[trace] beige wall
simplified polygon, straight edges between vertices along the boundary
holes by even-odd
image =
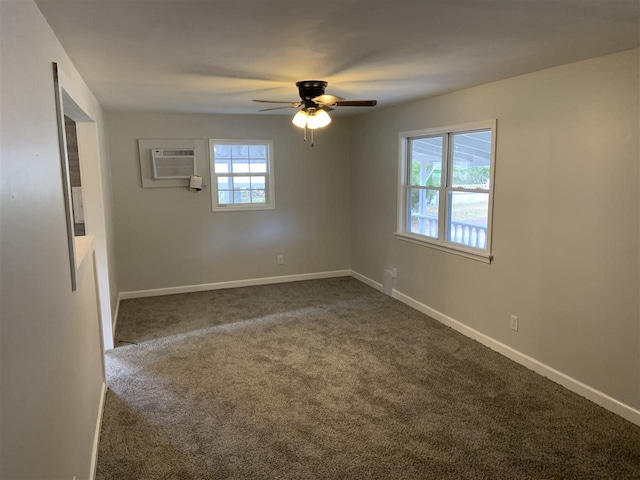
[[[352,119],[339,119],[319,137],[313,149],[301,142],[301,132],[291,127],[288,117],[135,113],[113,112],[107,113],[119,282],[121,292],[350,268],[380,282],[384,268],[398,268],[397,289],[421,302],[632,407],[640,407],[639,245],[638,92],[638,50],[563,66],[401,106],[383,109]],[[498,137],[493,241],[495,261],[490,265],[398,240],[393,235],[396,225],[398,132],[498,118]],[[141,189],[137,138],[272,138],[275,142],[276,211],[212,213],[209,188],[195,195],[183,188]],[[520,332],[508,329],[511,313],[520,316]],[[278,253],[286,256],[285,266],[275,265]]]
[[[302,131],[291,124],[289,116],[257,115],[226,115],[126,113],[108,112],[107,117],[113,196],[113,205],[116,241],[118,281],[121,292],[274,276],[348,269],[350,265],[350,120],[335,119],[330,129],[318,133],[314,148],[303,142]],[[184,187],[160,188],[141,188],[137,138],[184,138],[273,139],[276,209],[267,211],[212,213],[211,208],[210,186],[195,194]],[[275,261],[278,254],[285,254],[285,264],[279,267]]]
[[[1,221],[0,259],[1,305],[0,359],[1,381],[0,442],[0,477],[10,479],[53,479],[90,478],[91,456],[103,382],[98,307],[92,258],[87,258],[77,271],[78,290],[71,292],[66,229],[53,87],[52,62],[57,62],[68,80],[67,89],[97,122],[98,135],[102,136],[101,113],[99,105],[78,74],[34,3],[30,1],[0,2],[1,70]],[[105,245],[104,237],[95,241]],[[87,170],[99,170],[96,164]]]
[[[352,269],[380,282],[384,268],[398,268],[396,289],[437,310],[631,406],[640,408],[640,337],[638,296],[639,282],[639,167],[638,50],[634,50],[576,63],[396,107],[383,109],[355,119],[352,187]],[[489,265],[394,238],[396,225],[398,132],[463,123],[498,118],[493,245],[494,263]],[[520,316],[520,332],[510,331],[509,320],[512,313]]]

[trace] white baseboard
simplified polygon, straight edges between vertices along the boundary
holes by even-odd
[[[477,341],[512,360],[582,396],[608,410],[630,421],[635,424],[640,425],[640,411],[613,398],[604,393],[589,386],[563,373],[484,334],[443,313],[428,306],[394,289],[392,297],[436,320]],[[353,277],[381,291],[381,284],[357,272],[352,272]]]
[[[119,300],[158,296],[185,293],[252,286],[300,281],[338,277],[351,276],[352,274],[351,270],[339,270],[332,271],[289,275],[259,278],[203,284],[153,289],[124,292],[119,293]]]
[[[380,283],[372,279],[352,270],[350,275],[363,283],[364,283],[379,291],[382,291],[383,287],[382,283]]]
[[[106,397],[106,384],[107,383],[103,382],[102,387],[99,408],[96,425],[95,433],[94,437],[89,480],[95,480],[97,464],[97,460],[102,421]]]
[[[613,398],[545,364],[462,323],[394,289],[392,297],[433,318],[516,362],[553,381],[634,423],[640,425],[640,411]]]

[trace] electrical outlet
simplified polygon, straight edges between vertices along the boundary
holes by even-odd
[[[279,265],[283,265],[284,263],[284,255],[280,254],[282,255],[277,255],[277,264]]]
[[[519,323],[519,317],[515,315],[511,315],[511,319],[510,324],[511,329],[517,332],[518,331]]]

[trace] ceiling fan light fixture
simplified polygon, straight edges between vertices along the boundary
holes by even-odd
[[[293,118],[292,123],[296,126],[300,128],[305,128],[309,117],[306,111],[303,110],[299,110]]]
[[[376,105],[377,100],[345,100],[337,96],[326,94],[325,90],[328,85],[327,81],[315,80],[296,81],[301,101],[289,102],[278,100],[273,101],[256,99],[253,101],[263,103],[287,104],[287,106],[282,106],[263,109],[259,111],[265,111],[282,109],[287,108],[298,108],[303,107],[292,117],[292,122],[295,126],[304,130],[304,140],[307,141],[307,130],[310,130],[311,138],[311,147],[313,144],[314,130],[325,127],[333,121],[326,110],[333,110],[333,107],[371,107]]]
[[[331,123],[331,119],[327,112],[323,109],[319,109],[312,114],[308,116],[307,123],[307,127],[310,129],[315,129],[324,127]]]

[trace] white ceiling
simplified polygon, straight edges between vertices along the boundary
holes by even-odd
[[[106,109],[222,113],[255,113],[266,106],[252,102],[252,98],[297,101],[296,80],[318,79],[330,82],[326,92],[349,99],[377,99],[383,106],[455,90],[579,60],[639,46],[639,0],[327,0],[315,3],[292,0],[213,0],[209,1],[101,0],[35,0],[89,87]],[[341,113],[361,113],[364,109],[344,108]],[[291,114],[289,110],[274,112]]]

